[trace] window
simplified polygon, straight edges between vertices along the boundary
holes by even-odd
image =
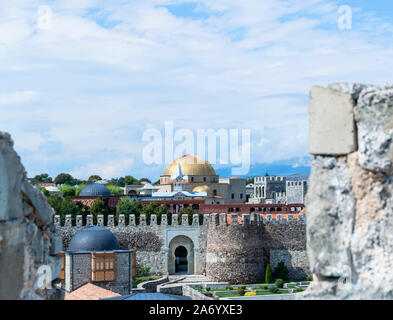
[[[191,177],[191,182],[195,181],[194,180],[194,177]]]
[[[111,281],[115,281],[115,253],[92,253],[92,281],[100,282]]]
[[[233,199],[234,199],[234,195],[233,192],[231,196],[232,198]]]
[[[240,194],[240,198],[243,199],[243,194]]]
[[[203,181],[206,182],[206,177],[205,178],[204,176]]]
[[[61,271],[59,277],[57,277],[61,280],[64,280],[65,278],[65,257],[64,253],[58,253],[58,254],[62,259]]]
[[[213,190],[213,195],[216,196],[217,194],[217,190]]]

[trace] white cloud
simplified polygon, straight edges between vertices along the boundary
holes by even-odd
[[[14,91],[16,92],[6,93],[0,93],[0,105],[5,105],[24,104],[30,102],[36,99],[39,95],[39,93],[34,91]]]
[[[148,127],[163,128],[164,120],[173,120],[177,128],[248,128],[252,130],[252,162],[267,162],[307,155],[307,99],[309,88],[315,84],[325,85],[337,81],[353,81],[383,83],[391,78],[393,47],[391,40],[392,24],[358,10],[353,10],[357,21],[365,22],[348,31],[339,30],[337,26],[337,6],[335,1],[323,0],[284,1],[236,0],[198,1],[198,9],[212,14],[207,20],[196,20],[177,17],[165,8],[155,6],[183,2],[158,0],[118,2],[96,0],[51,2],[52,14],[52,29],[38,31],[35,24],[40,1],[25,1],[10,4],[4,2],[0,4],[0,67],[4,74],[0,82],[2,89],[0,96],[0,129],[8,131],[14,136],[16,148],[37,152],[35,158],[29,153],[23,160],[29,170],[45,171],[46,161],[42,160],[42,169],[38,168],[38,159],[44,157],[42,150],[48,141],[56,142],[63,147],[59,154],[52,150],[47,156],[49,161],[67,161],[63,171],[72,170],[76,174],[97,170],[107,174],[124,172],[136,174],[146,168],[141,168],[142,132]],[[124,166],[111,166],[109,159],[105,158],[103,168],[92,156],[104,153],[122,159]],[[127,157],[134,159],[125,170]],[[114,22],[108,29],[102,26]],[[18,108],[9,108],[18,103]]]
[[[123,176],[129,173],[133,162],[131,158],[127,157],[127,158],[114,159],[104,163],[98,160],[97,162],[92,162],[85,166],[80,167],[77,169],[71,171],[70,174],[75,177],[80,177],[78,178],[86,179],[92,175],[98,175],[105,179],[109,179],[115,177]]]

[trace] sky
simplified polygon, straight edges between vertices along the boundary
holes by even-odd
[[[141,139],[146,129],[164,130],[164,121],[173,121],[175,129],[249,129],[251,133],[251,164],[268,163],[290,159],[304,159],[308,154],[308,94],[312,86],[344,81],[382,84],[392,81],[393,59],[393,2],[388,0],[362,1],[308,0],[228,0],[174,1],[156,0],[132,1],[75,0],[59,1],[12,0],[0,2],[0,131],[10,132],[29,177],[45,172],[54,177],[60,172],[67,172],[78,178],[86,178],[94,174],[107,178],[129,175],[157,179],[166,163],[148,165],[141,159],[146,142]],[[350,29],[339,28],[339,6],[348,5],[352,12],[352,25]],[[50,8],[50,24],[47,19],[46,8]]]

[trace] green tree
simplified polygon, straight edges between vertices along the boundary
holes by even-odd
[[[168,221],[168,216],[170,213],[170,212],[166,206],[164,204],[163,206],[159,206],[159,207],[156,214],[157,214],[157,223],[160,224],[161,224],[162,219],[162,215],[166,214],[167,215],[167,219]]]
[[[273,282],[272,271],[271,266],[269,263],[266,268],[265,275],[265,283],[271,283]]]
[[[172,213],[169,209],[167,215],[167,221],[168,225],[172,225]]]
[[[93,182],[98,181],[103,179],[98,175],[91,175],[88,179],[89,182]]]
[[[120,187],[125,187],[125,181],[124,177],[121,177],[117,179],[114,179],[116,182],[112,184],[119,186]]]
[[[106,185],[106,186],[111,193],[111,195],[123,195],[124,193],[124,192],[119,186],[111,185]]]
[[[41,182],[46,183],[50,183],[52,182],[52,178],[46,173],[41,173],[43,174],[37,175],[33,178]]]
[[[63,222],[64,223],[66,214],[67,215],[71,215],[72,221],[74,225],[76,220],[76,215],[82,214],[82,212],[80,208],[76,202],[67,197],[62,203],[61,207],[60,208],[60,215],[61,219]]]
[[[143,206],[141,214],[145,214],[146,216],[146,223],[149,224],[150,224],[151,215],[153,214],[157,214],[159,208],[159,204],[157,202],[153,201],[149,203],[148,204]]]
[[[126,224],[130,223],[129,222],[129,216],[130,214],[134,214],[136,218],[138,215],[138,223],[139,221],[139,211],[142,209],[138,201],[132,200],[128,198],[121,198],[118,202],[116,208],[116,217],[117,221],[119,221],[119,217],[122,213],[125,217]]]
[[[62,173],[55,178],[54,182],[57,184],[64,184],[73,185],[75,184],[75,180],[70,174]]]
[[[280,261],[277,265],[273,272],[273,277],[276,279],[281,279],[286,280],[288,277],[288,270],[283,261]]]
[[[203,218],[204,218],[203,214],[199,213],[198,215],[199,221],[199,225],[203,225]]]
[[[138,183],[138,180],[132,176],[125,176],[124,179],[124,184],[123,188],[126,185],[133,185]]]
[[[62,197],[58,196],[57,196],[52,195],[48,196],[47,200],[50,206],[54,209],[56,214],[60,215],[60,211],[62,206],[63,201]]]
[[[74,186],[69,185],[62,185],[64,186],[60,186],[59,189],[62,193],[63,197],[66,197],[75,196],[76,191]]]
[[[188,223],[191,224],[192,224],[193,216],[193,214],[195,214],[194,210],[190,207],[186,207],[183,211],[178,213],[179,219],[178,217],[179,224],[182,224],[182,215],[186,214],[188,217]]]
[[[97,222],[97,216],[99,215],[103,215],[106,221],[109,211],[107,207],[107,206],[102,198],[96,198],[91,207],[90,208],[90,212],[93,216],[93,223],[96,224]]]

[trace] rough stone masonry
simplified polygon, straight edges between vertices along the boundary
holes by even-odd
[[[310,120],[309,148],[313,158],[308,193],[306,197],[307,219],[307,249],[311,271],[315,280],[304,294],[304,298],[313,299],[393,299],[393,202],[392,198],[393,186],[393,85],[378,86],[357,84],[337,83],[325,88],[316,86],[311,89],[309,110]]]
[[[62,292],[51,287],[51,281],[59,275],[61,268],[61,258],[55,254],[62,249],[61,237],[55,235],[55,228],[53,222],[53,210],[48,204],[44,195],[27,181],[26,174],[19,157],[13,149],[13,142],[8,134],[0,132],[0,300],[9,299],[62,299]]]

